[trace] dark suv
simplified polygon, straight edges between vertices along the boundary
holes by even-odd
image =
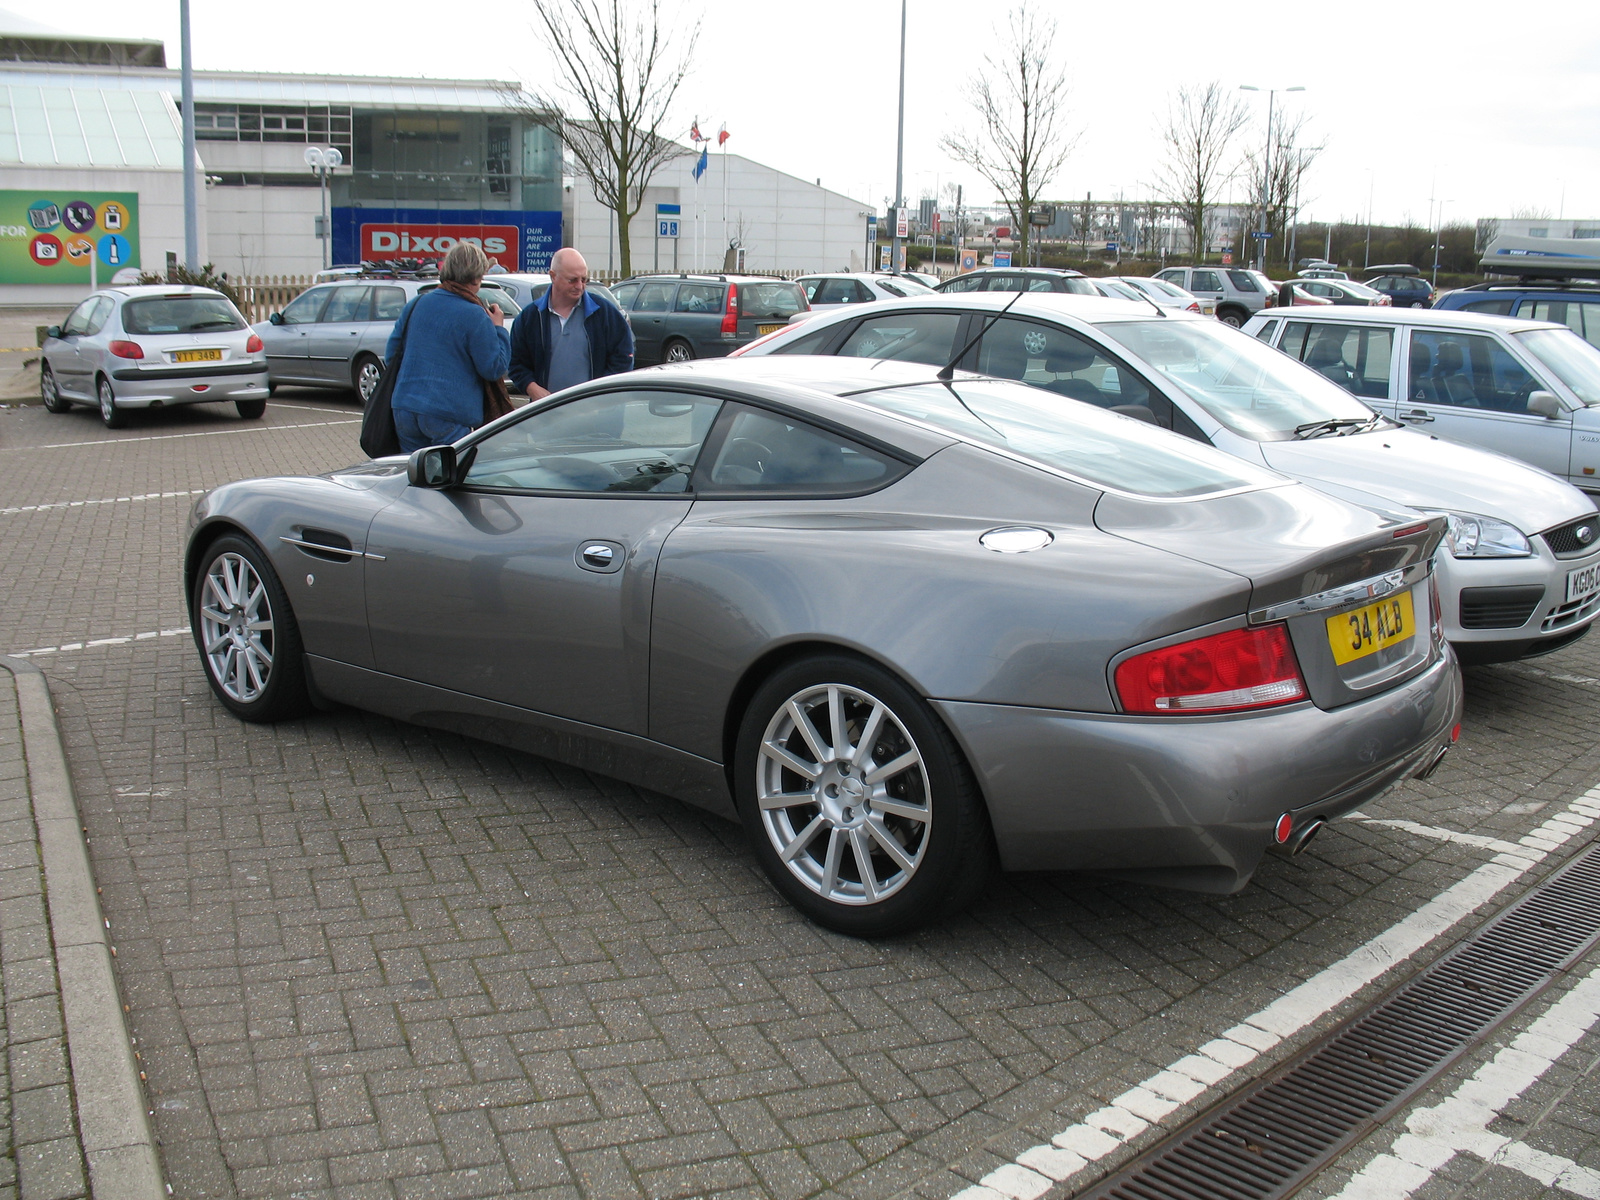
[[[1370,277],[1363,282],[1365,286],[1389,296],[1392,306],[1397,308],[1406,307],[1432,308],[1435,297],[1435,291],[1428,281],[1422,278],[1419,269],[1409,264],[1375,265],[1366,269]]]
[[[782,328],[794,314],[810,309],[803,290],[798,284],[781,279],[753,276],[679,274],[675,275],[635,277],[610,289],[630,322],[635,337],[635,361],[637,366],[723,356],[755,339]]]
[[[942,293],[958,293],[984,291],[997,292],[1051,292],[1098,296],[1099,291],[1084,273],[1071,269],[991,267],[972,271],[944,281],[936,290]]]
[[[1440,294],[1434,306],[1439,309],[1476,312],[1563,323],[1595,346],[1600,346],[1600,281],[1529,280],[1514,282],[1484,283]]]

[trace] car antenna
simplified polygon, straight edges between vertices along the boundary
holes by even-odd
[[[937,374],[938,380],[948,383],[952,379],[955,367],[996,321],[1008,311],[1024,293],[1017,291],[1001,310],[989,316],[986,323],[952,359]]]
[[[1169,315],[1154,301],[1153,297],[1149,296],[1142,288],[1129,284],[1135,292],[1155,309],[1158,315],[1165,318]]]

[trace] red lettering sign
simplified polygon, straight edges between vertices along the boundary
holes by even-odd
[[[521,266],[520,227],[513,225],[462,225],[393,223],[389,224],[362,224],[360,228],[360,258],[364,261],[381,261],[401,259],[441,260],[457,243],[466,242],[479,245],[491,261],[498,263],[511,272],[519,271]]]

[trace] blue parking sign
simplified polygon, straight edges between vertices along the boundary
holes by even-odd
[[[680,221],[673,219],[658,220],[658,238],[679,238]]]

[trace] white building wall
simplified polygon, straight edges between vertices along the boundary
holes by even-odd
[[[677,264],[682,270],[720,270],[730,238],[739,237],[746,252],[745,268],[752,271],[863,270],[867,218],[872,206],[737,155],[712,153],[705,173],[697,184],[692,173],[698,156],[687,152],[658,171],[632,228],[632,268],[639,273],[656,268],[655,204],[678,203],[682,209]],[[609,211],[598,202],[587,179],[576,179],[568,215],[566,241],[582,251],[593,272],[614,272],[621,267]],[[672,243],[664,238],[660,245],[660,269],[672,268]]]

